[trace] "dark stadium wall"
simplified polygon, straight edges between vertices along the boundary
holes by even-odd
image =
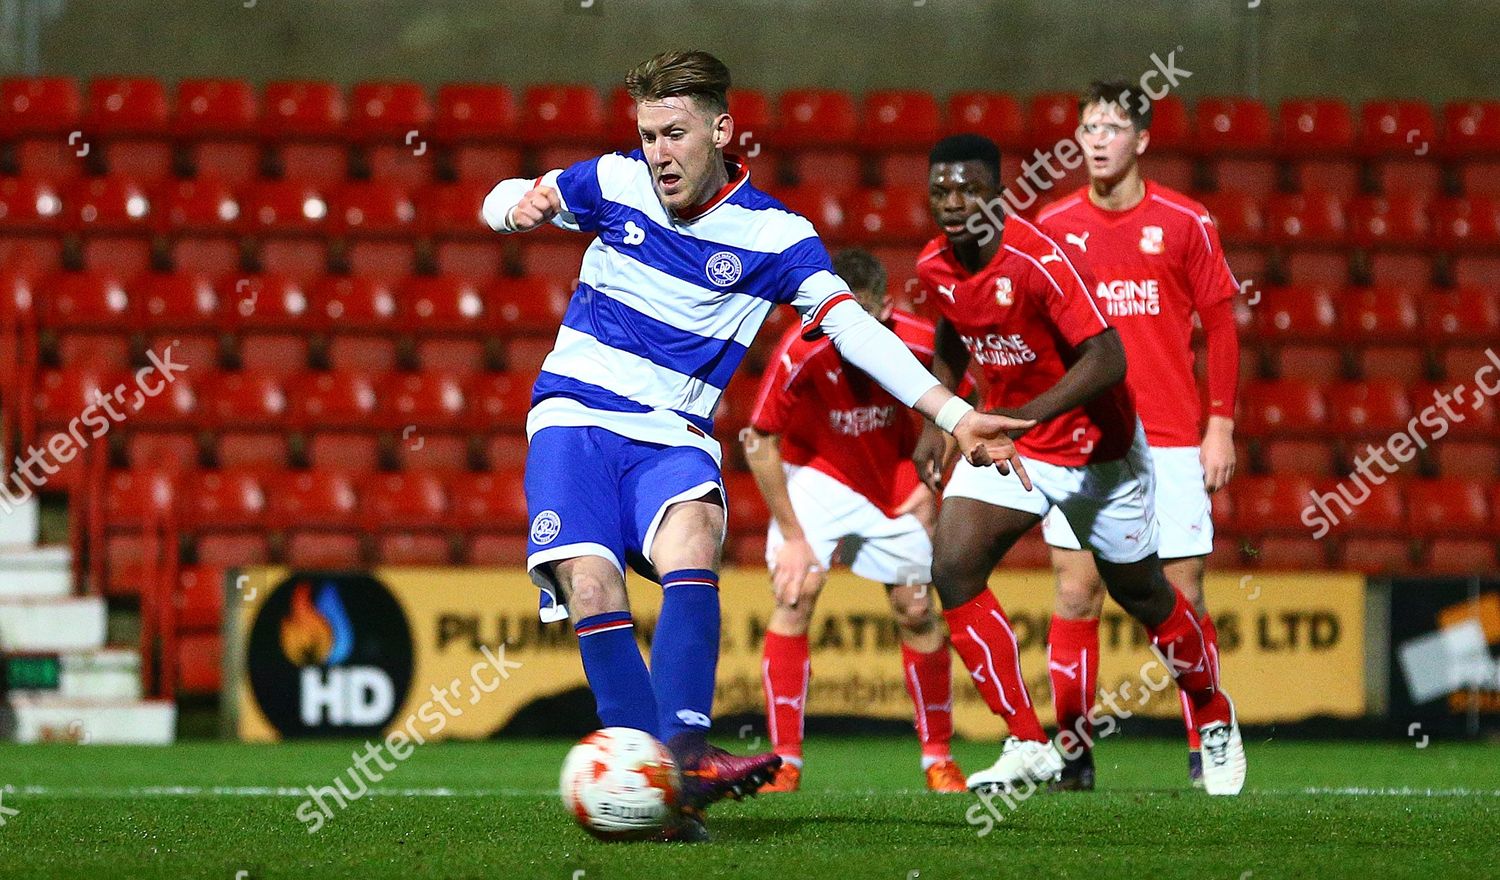
[[[697,45],[721,53],[742,85],[771,91],[811,84],[859,92],[875,88],[994,89],[1024,94],[1075,88],[1102,72],[1137,77],[1175,51],[1175,66],[1192,73],[1180,83],[1182,96],[1235,93],[1274,99],[1311,93],[1343,96],[1352,102],[1385,95],[1439,100],[1500,95],[1500,29],[1492,0],[1150,0],[1064,3],[1053,0],[822,0],[490,0],[221,0],[166,4],[151,0],[7,0],[3,7],[62,10],[41,25],[37,72],[80,76],[133,73],[163,77],[325,78],[342,81],[405,77],[428,83],[488,79],[513,84],[577,81],[612,86],[629,65],[656,48]],[[25,72],[24,20],[12,15],[0,19],[0,73]]]

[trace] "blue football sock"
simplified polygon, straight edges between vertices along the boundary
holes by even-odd
[[[714,696],[721,623],[717,573],[704,569],[682,569],[666,573],[662,578],[663,600],[651,647],[651,677],[659,709],[661,738],[665,743],[683,732],[705,738],[709,728]]]
[[[598,614],[578,621],[575,625],[583,666],[595,699],[597,714],[604,727],[624,727],[636,729],[658,736],[656,701],[647,669],[636,643],[632,616],[628,610]]]

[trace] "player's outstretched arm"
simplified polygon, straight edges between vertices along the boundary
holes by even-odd
[[[934,494],[942,492],[942,479],[954,450],[950,436],[930,422],[925,423],[912,455],[920,479]],[[935,327],[934,342],[933,373],[944,387],[956,391],[959,387],[960,378],[965,374],[970,357],[958,333],[946,319],[940,317]]]
[[[561,212],[563,207],[562,199],[556,188],[547,184],[518,178],[502,181],[488,194],[483,204],[482,213],[489,226],[495,231],[505,233],[530,231],[549,222]]]
[[[898,337],[868,314],[851,297],[832,306],[822,318],[821,327],[844,360],[862,370],[904,404],[913,408],[957,440],[959,452],[973,465],[981,467],[993,464],[1003,473],[1009,473],[1013,466],[1027,488],[1032,488],[1008,432],[1029,430],[1036,422],[1027,419],[979,412],[947,388],[923,366]]]
[[[772,568],[772,593],[780,605],[795,606],[804,592],[804,586],[826,578],[826,571],[807,540],[791,503],[777,434],[764,433],[751,426],[742,433],[741,442],[753,477],[784,539]]]

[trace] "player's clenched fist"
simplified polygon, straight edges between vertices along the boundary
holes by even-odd
[[[544,186],[538,186],[527,192],[510,212],[509,225],[517,231],[523,232],[532,230],[548,222],[562,210],[561,198],[555,188]]]
[[[964,415],[954,427],[953,434],[958,443],[958,450],[972,466],[982,467],[994,464],[1003,475],[1013,470],[1029,492],[1033,487],[1009,433],[1013,431],[1025,431],[1035,425],[1035,420],[1027,420],[975,410]]]

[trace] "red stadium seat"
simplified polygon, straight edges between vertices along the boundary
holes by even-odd
[[[140,386],[129,386],[131,395],[123,410],[130,416],[132,428],[160,429],[184,429],[196,427],[201,423],[200,398],[194,388],[194,377],[189,373],[176,374],[169,383],[160,373],[153,371]]]
[[[285,383],[289,417],[295,425],[309,429],[349,428],[363,428],[371,423],[377,412],[377,393],[373,379],[369,374],[350,370],[335,370],[302,373],[289,377]]]
[[[490,323],[485,301],[480,288],[471,280],[451,275],[413,276],[399,285],[398,300],[401,304],[401,311],[409,326],[423,335],[449,333],[481,335]]]
[[[1500,444],[1486,439],[1472,440],[1444,437],[1431,445],[1439,474],[1444,477],[1464,477],[1474,479],[1486,484],[1495,481],[1500,474]]]
[[[0,131],[19,136],[52,135],[66,134],[79,128],[82,118],[83,100],[76,81],[68,77],[8,77],[0,80]]]
[[[1464,287],[1451,291],[1433,291],[1423,296],[1420,302],[1423,332],[1430,340],[1460,343],[1471,340],[1500,340],[1500,292],[1482,288]]]
[[[533,145],[563,143],[593,146],[601,142],[604,135],[604,103],[597,91],[586,85],[536,85],[527,88],[523,96],[521,125],[519,132],[524,141]]]
[[[1372,480],[1351,476],[1342,479],[1321,481],[1317,487],[1318,496],[1325,497],[1327,510],[1338,517],[1339,521],[1332,529],[1337,535],[1394,535],[1403,533],[1406,527],[1406,498],[1409,480],[1387,476],[1385,481],[1377,484]],[[1370,472],[1380,475],[1384,470],[1375,464]]]
[[[390,285],[382,281],[363,276],[329,276],[322,279],[313,287],[310,311],[321,321],[338,328],[341,333],[348,331],[364,332],[395,333],[402,329],[397,315],[397,299]]]
[[[1444,105],[1442,113],[1442,145],[1444,155],[1460,160],[1475,157],[1500,157],[1500,101],[1489,100],[1451,101]]]
[[[235,79],[188,79],[178,82],[172,128],[178,136],[192,140],[234,138],[251,138],[256,134],[260,111],[257,96],[248,81]]]
[[[150,78],[110,77],[96,77],[90,83],[88,89],[88,106],[85,124],[90,131],[105,135],[149,135],[162,136],[168,134],[169,105],[164,88],[158,80]]]
[[[343,527],[353,522],[359,509],[355,483],[351,475],[329,470],[298,471],[270,474],[265,481],[269,523],[272,527],[303,528]]]
[[[1193,124],[1185,102],[1177,95],[1166,95],[1151,102],[1152,118],[1150,130],[1152,155],[1158,158],[1152,163],[1152,178],[1160,179],[1161,152],[1184,152],[1193,146]]]
[[[269,272],[257,274],[234,273],[221,279],[217,286],[222,312],[230,326],[240,329],[253,329],[304,330],[320,326],[321,317],[311,306],[307,291],[301,283],[280,273]]]
[[[179,495],[184,501],[178,511],[180,523],[190,530],[256,529],[265,523],[267,492],[262,472],[256,469],[227,468],[218,470],[196,472],[187,476],[179,487]]]
[[[1030,145],[1048,151],[1060,141],[1075,139],[1079,118],[1078,98],[1076,94],[1065,92],[1034,94],[1028,108],[1028,129]]]
[[[1254,334],[1257,338],[1267,341],[1320,341],[1332,339],[1336,334],[1337,314],[1334,298],[1326,287],[1299,285],[1269,288],[1261,291],[1261,301],[1252,308]]]
[[[396,429],[414,428],[413,434],[454,430],[461,426],[467,414],[463,385],[458,376],[437,372],[399,373],[387,375],[381,380],[379,401],[381,414],[380,422]]]
[[[483,292],[492,320],[507,333],[553,333],[560,323],[567,307],[569,298],[566,287],[554,280],[537,277],[498,278]]]
[[[336,140],[343,137],[346,123],[347,110],[343,95],[338,86],[332,83],[308,81],[276,81],[265,84],[261,135],[271,139],[284,139]]]
[[[1400,383],[1388,380],[1371,380],[1362,382],[1336,383],[1324,389],[1329,408],[1330,424],[1336,432],[1347,437],[1353,436],[1386,434],[1405,428],[1412,416],[1412,409],[1406,387]]]
[[[503,140],[512,137],[516,129],[517,119],[516,101],[510,89],[503,85],[472,83],[448,83],[438,87],[435,117],[433,121],[435,136],[440,142],[454,144]]]
[[[436,529],[441,527],[447,515],[449,504],[447,488],[439,476],[425,472],[367,474],[359,484],[360,514],[366,528],[372,531],[396,529]]]
[[[857,130],[857,116],[853,99],[846,93],[829,89],[808,88],[785,91],[778,98],[777,125],[774,144],[793,149],[812,147],[843,147],[855,142]]]
[[[117,277],[106,273],[85,271],[61,273],[50,277],[42,287],[45,292],[40,303],[39,320],[42,326],[63,330],[88,329],[121,331],[129,325],[132,316],[131,301],[126,289]]]
[[[878,90],[868,93],[864,98],[860,115],[859,142],[864,148],[872,150],[915,150],[925,153],[939,137],[940,123],[938,106],[930,92],[903,90]]]
[[[804,217],[812,223],[821,237],[831,241],[841,241],[854,234],[841,197],[835,189],[814,185],[803,185],[794,188],[774,190],[773,195],[791,211]]]
[[[1273,476],[1244,475],[1238,477],[1229,484],[1235,515],[1235,532],[1251,535],[1281,532],[1306,534],[1309,527],[1302,519],[1302,511],[1309,503],[1314,484],[1312,480],[1302,475],[1289,474]]]
[[[448,491],[449,502],[447,520],[452,527],[464,530],[524,530],[530,522],[525,500],[524,476],[519,466],[491,473],[455,475],[449,482]]]
[[[167,234],[175,232],[212,233],[229,236],[237,229],[240,212],[239,202],[234,193],[227,184],[215,178],[201,177],[193,180],[176,180],[163,182],[151,191],[149,198],[153,223],[157,231]]]
[[[329,196],[329,227],[334,231],[353,237],[366,236],[409,236],[416,217],[415,207],[405,188],[390,182],[376,181],[347,182],[332,190]]]
[[[195,273],[180,272],[176,273],[155,273],[134,278],[127,287],[128,295],[136,308],[135,323],[143,329],[157,331],[180,329],[202,332],[212,332],[222,325],[223,318],[220,307],[220,299],[208,277]]]
[[[1500,250],[1500,200],[1485,195],[1473,195],[1468,197],[1440,198],[1432,204],[1432,239],[1438,246],[1450,249]]]
[[[1495,570],[1500,564],[1497,560],[1495,540],[1487,539],[1463,538],[1440,538],[1430,542],[1420,565],[1425,573],[1469,575]]]
[[[1242,394],[1242,429],[1247,436],[1283,436],[1295,434],[1326,434],[1329,409],[1319,385],[1315,382],[1292,380],[1249,383]]]
[[[1336,542],[1335,558],[1338,568],[1370,575],[1386,575],[1410,572],[1413,565],[1413,546],[1408,539],[1396,537],[1361,537],[1355,536]]]
[[[474,180],[455,183],[431,185],[421,190],[417,196],[417,213],[422,231],[451,238],[458,237],[488,238],[494,235],[482,217],[483,200],[493,186],[493,182]]]
[[[237,428],[268,428],[283,424],[288,410],[286,393],[279,376],[268,372],[253,370],[241,370],[211,374],[197,381],[207,425],[214,429]]]
[[[218,435],[214,447],[214,459],[219,466],[227,468],[262,468],[268,470],[288,468],[290,460],[288,438],[283,434],[251,431],[227,431]]]
[[[299,233],[316,233],[328,228],[328,204],[319,188],[310,183],[292,180],[260,181],[251,184],[241,194],[241,222],[247,232]]]
[[[1410,390],[1410,401],[1426,432],[1436,435],[1437,431],[1430,422],[1435,419],[1447,428],[1444,437],[1493,439],[1500,438],[1500,407],[1495,406],[1493,399],[1487,398],[1485,405],[1474,409],[1475,391],[1474,374],[1480,366],[1493,363],[1486,349],[1473,349],[1466,352],[1471,359],[1461,365],[1449,362],[1449,381],[1437,383],[1419,383]],[[1446,407],[1441,403],[1445,397],[1448,402]],[[1461,370],[1455,371],[1454,366],[1461,366]]]
[[[317,469],[332,470],[354,475],[373,473],[381,468],[380,439],[374,435],[362,432],[353,433],[320,431],[309,438],[306,444],[306,456],[310,466]]]
[[[430,136],[433,119],[433,108],[423,87],[415,82],[366,82],[356,84],[350,89],[348,130],[355,139],[370,143],[394,141],[406,148],[409,133],[415,131],[418,137],[426,139]]]
[[[640,138],[636,120],[636,103],[623,86],[612,89],[605,102],[604,121],[605,137],[610,146],[616,149],[627,151],[638,147]]]
[[[903,188],[889,187],[882,189],[863,190],[847,200],[849,224],[846,233],[851,239],[870,244],[921,244],[931,237],[930,219],[926,189],[911,187]]]
[[[1270,153],[1273,143],[1270,114],[1264,104],[1255,99],[1231,97],[1203,97],[1196,102],[1196,123],[1194,137],[1195,144],[1200,150],[1213,155],[1225,153]]]
[[[1359,122],[1358,147],[1368,156],[1413,156],[1426,143],[1429,147],[1437,142],[1437,126],[1431,107],[1423,102],[1402,100],[1379,100],[1366,103],[1361,109]]]
[[[1465,537],[1493,533],[1493,528],[1487,488],[1474,480],[1451,479],[1413,480],[1406,483],[1408,511],[1408,528],[1411,534],[1421,537]]]
[[[1273,194],[1267,202],[1268,231],[1270,238],[1275,243],[1291,245],[1334,245],[1343,243],[1346,230],[1346,222],[1342,203],[1338,197],[1325,192],[1311,192],[1302,194]]]
[[[1026,121],[1020,104],[1012,95],[990,92],[961,92],[950,95],[947,105],[947,134],[976,133],[991,138],[1003,149],[1019,146],[1026,141]]]
[[[1354,121],[1347,105],[1342,100],[1326,98],[1301,98],[1283,101],[1279,109],[1278,140],[1281,150],[1288,155],[1314,157],[1335,156],[1351,152],[1354,145]]]
[[[728,525],[729,532],[738,534],[764,532],[769,518],[769,510],[752,476],[747,473],[724,474],[724,485],[726,494]]]
[[[464,390],[470,424],[477,431],[511,430],[523,428],[529,410],[534,377],[509,372],[476,374],[465,381]]]
[[[1300,474],[1316,477],[1330,476],[1334,471],[1334,454],[1326,440],[1315,440],[1269,439],[1262,444],[1262,454],[1267,470],[1273,474]]]
[[[1418,340],[1422,338],[1417,300],[1408,289],[1397,287],[1376,287],[1372,288],[1350,288],[1341,293],[1338,300],[1342,332],[1347,338],[1368,343],[1387,343]]]
[[[135,179],[114,176],[76,180],[69,188],[65,197],[70,225],[79,231],[89,233],[146,231],[151,212],[151,203],[144,188]]]
[[[0,232],[52,232],[57,228],[62,217],[64,204],[60,190],[49,181],[33,177],[0,177]]]
[[[1212,217],[1225,244],[1260,244],[1265,238],[1265,217],[1258,200],[1245,193],[1232,190],[1201,194],[1200,198]]]
[[[1421,196],[1399,193],[1389,196],[1359,196],[1348,203],[1349,238],[1354,244],[1369,248],[1426,246],[1429,240],[1428,199]]]

